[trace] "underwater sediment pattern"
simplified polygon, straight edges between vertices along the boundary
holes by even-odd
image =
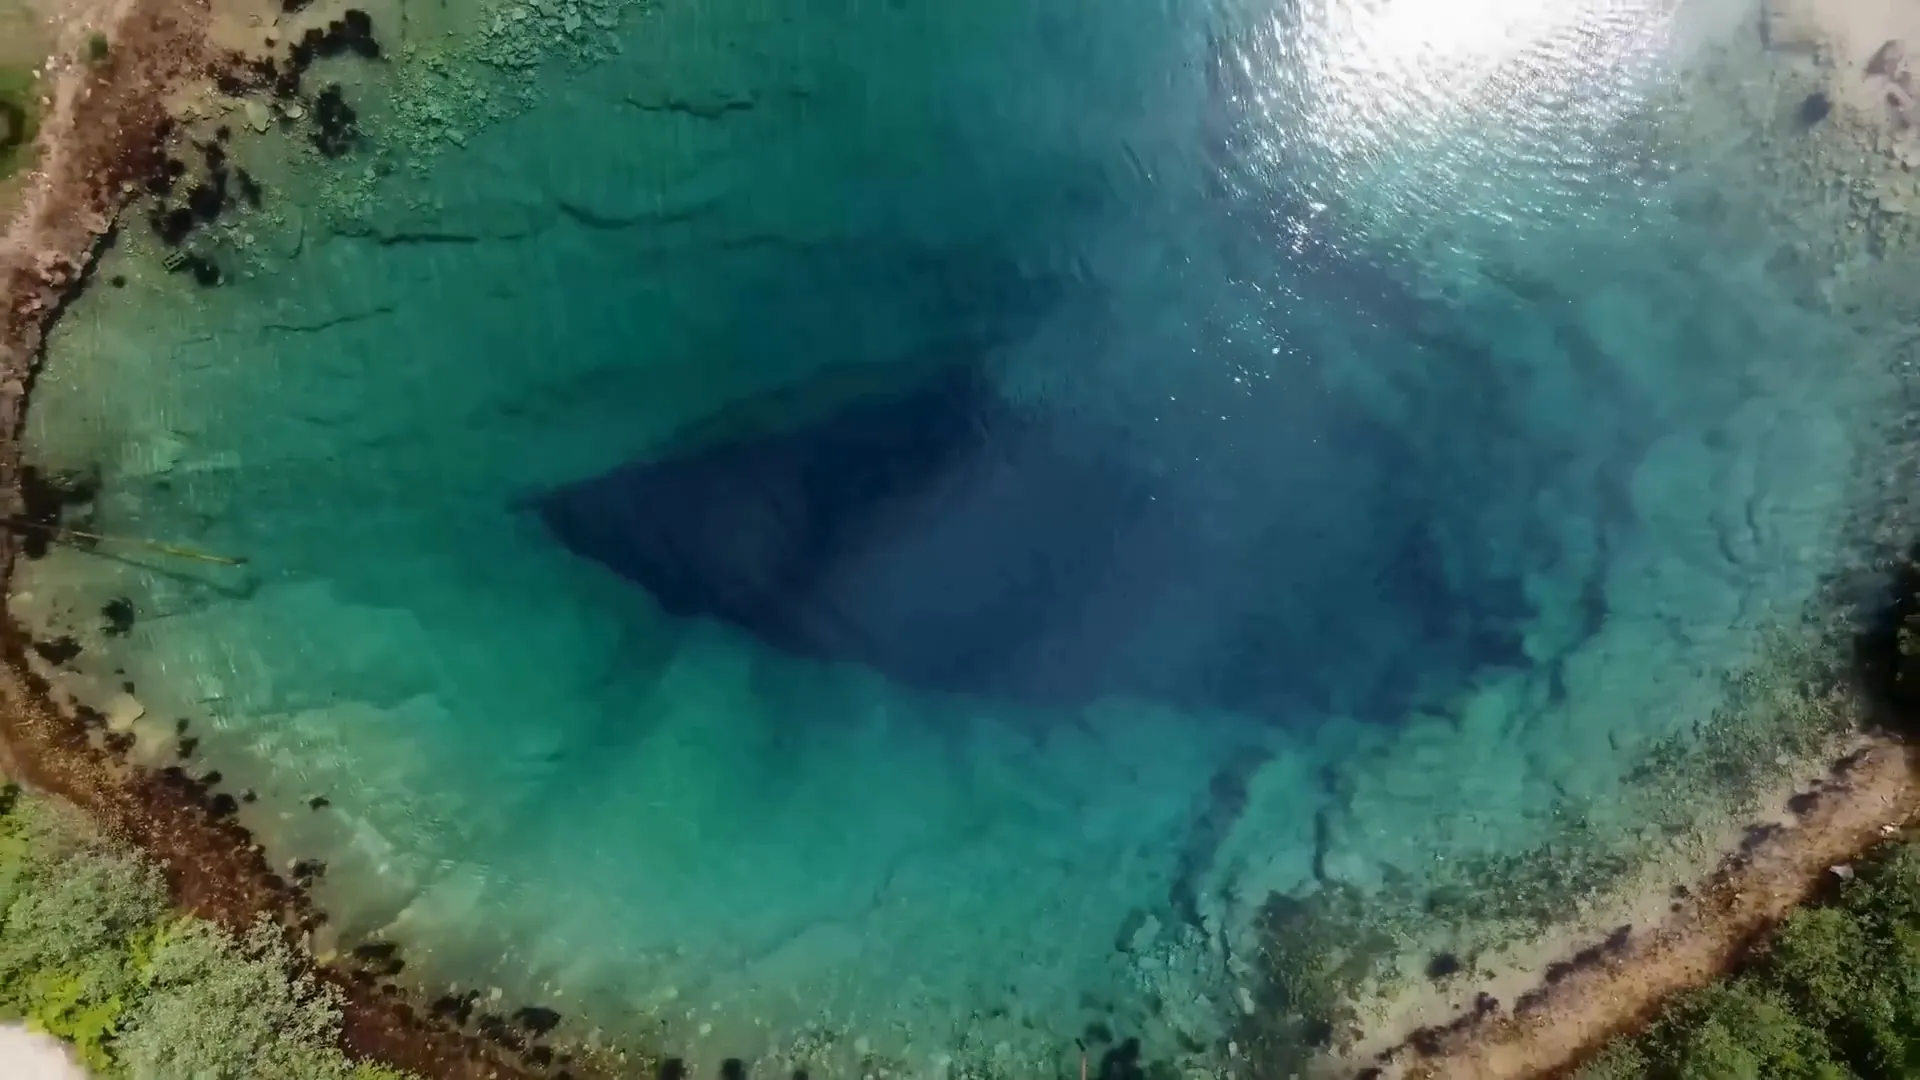
[[[280,18],[272,60],[223,79],[53,337],[30,411],[30,459],[69,495],[67,526],[246,560],[235,567],[124,544],[52,545],[21,569],[13,609],[45,640],[72,637],[68,680],[170,764],[180,720],[276,853],[323,858],[334,933],[400,941],[434,982],[494,987],[699,1060],[789,1054],[935,1070],[965,1058],[1041,1076],[1091,1023],[1142,1037],[1156,1058],[1219,1052],[1258,975],[1253,916],[1270,895],[1427,882],[1539,842],[1569,804],[1638,828],[1612,796],[1641,755],[1706,715],[1769,621],[1793,618],[1833,558],[1881,379],[1862,328],[1828,302],[1847,208],[1784,168],[1824,130],[1797,70],[1768,62],[1744,13],[1631,1],[979,5],[505,4],[438,25],[322,0]],[[539,34],[592,55],[535,62]]]

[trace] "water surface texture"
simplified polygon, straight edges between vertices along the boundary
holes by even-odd
[[[963,1059],[1046,1076],[1091,1022],[1143,1037],[1153,1057],[1220,1053],[1259,974],[1253,915],[1269,895],[1445,882],[1461,866],[1535,845],[1570,804],[1637,830],[1611,797],[1641,753],[1703,717],[1771,620],[1792,617],[1834,559],[1856,461],[1884,390],[1861,329],[1824,299],[1846,203],[1779,169],[1822,132],[1802,116],[1806,72],[1763,54],[1748,10],[1639,0],[1021,3],[661,3],[586,17],[603,59],[553,68],[494,124],[467,123],[498,73],[433,57],[434,37],[374,7],[385,58],[319,60],[306,92],[339,78],[359,110],[359,143],[330,159],[235,123],[229,153],[264,179],[266,199],[187,240],[223,270],[217,287],[158,269],[159,240],[136,214],[91,290],[58,326],[30,413],[30,454],[44,469],[98,472],[92,528],[246,557],[244,568],[59,548],[22,569],[15,612],[87,646],[77,666],[111,691],[126,679],[159,732],[187,718],[278,852],[324,855],[338,930],[405,942],[420,970],[551,1002],[570,1018],[661,1041],[701,1063],[792,1051],[847,1069],[862,1056],[930,1074]],[[548,4],[478,13],[491,34],[582,17]],[[133,625],[97,613],[125,596]]]

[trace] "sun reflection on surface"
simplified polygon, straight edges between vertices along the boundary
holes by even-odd
[[[1302,0],[1275,5],[1217,61],[1228,66],[1233,105],[1247,125],[1244,167],[1256,188],[1284,183],[1300,194],[1302,205],[1345,204],[1392,221],[1391,231],[1403,232],[1410,217],[1462,213],[1524,216],[1527,208],[1505,205],[1506,192],[1564,193],[1563,210],[1591,194],[1589,188],[1645,163],[1616,159],[1620,124],[1647,115],[1649,100],[1670,78],[1683,46],[1670,0]]]

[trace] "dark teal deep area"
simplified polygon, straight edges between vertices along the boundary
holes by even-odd
[[[269,180],[265,203],[190,241],[228,273],[213,289],[164,273],[138,225],[98,270],[130,281],[86,294],[59,324],[31,410],[31,455],[43,468],[98,470],[92,528],[247,556],[240,571],[59,550],[23,570],[14,610],[45,634],[74,633],[99,688],[131,681],[163,744],[184,717],[228,778],[260,794],[242,815],[281,852],[325,856],[336,930],[405,942],[419,971],[555,1002],[571,1020],[661,1039],[702,1063],[813,1044],[842,1070],[870,1052],[932,1075],[943,1060],[994,1060],[1013,1077],[1069,1071],[1088,1023],[1143,1035],[1155,1056],[1222,1053],[1261,978],[1253,915],[1271,893],[1414,888],[1546,840],[1575,807],[1601,828],[1639,834],[1619,779],[1660,739],[1690,731],[1771,620],[1791,619],[1834,561],[1887,385],[1867,319],[1830,302],[1846,203],[1757,179],[1822,136],[1796,119],[1802,75],[1766,67],[1746,13],[1624,2],[1197,6],[827,4],[815,9],[662,3],[621,23],[618,53],[585,70],[549,70],[519,116],[472,127],[477,90],[405,66],[409,97],[383,105],[356,58],[320,61],[307,82],[348,81],[365,139],[323,172],[325,200],[272,177],[280,136],[237,133],[230,153]],[[130,634],[105,637],[96,612],[119,596],[138,612]],[[1672,103],[1701,69],[1754,79]]]
[[[1346,658],[1376,651],[1372,628],[1350,623],[1348,594],[1323,594],[1272,569],[1301,538],[1283,521],[1321,518],[1313,499],[1343,495],[1296,479],[1298,449],[1250,459],[1216,426],[1205,476],[1160,468],[1150,432],[1091,429],[1038,403],[1022,409],[994,393],[982,361],[962,356],[913,390],[862,398],[806,426],[749,442],[731,441],[693,456],[640,462],[538,498],[540,517],[565,545],[643,587],[675,618],[721,618],[775,648],[815,659],[865,665],[906,686],[1065,709],[1128,697],[1294,725],[1342,700],[1358,715],[1393,722],[1424,679],[1461,680],[1472,663],[1519,662],[1520,584],[1490,575],[1477,591],[1454,592],[1426,536],[1434,506],[1412,496],[1386,503],[1369,527],[1384,541],[1353,552],[1381,594],[1399,597],[1403,618],[1426,633],[1440,671],[1406,663],[1386,684],[1352,687]],[[1287,424],[1277,410],[1259,417],[1310,452],[1316,443],[1357,459],[1397,460],[1412,478],[1419,460],[1388,431],[1342,418],[1324,401],[1317,417]],[[1485,642],[1448,640],[1477,626],[1490,627]]]

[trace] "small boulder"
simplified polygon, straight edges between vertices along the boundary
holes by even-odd
[[[1816,91],[1807,95],[1802,101],[1797,111],[1798,119],[1803,127],[1811,128],[1826,119],[1833,111],[1833,101],[1824,91]]]

